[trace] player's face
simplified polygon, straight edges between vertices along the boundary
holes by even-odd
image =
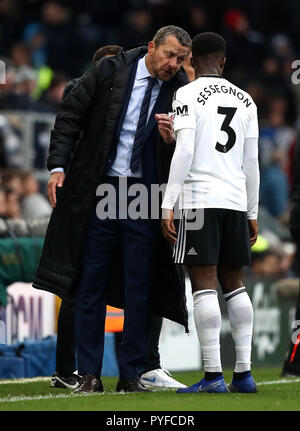
[[[150,73],[155,77],[163,81],[167,81],[173,77],[178,71],[183,64],[185,59],[190,52],[189,48],[181,45],[175,36],[166,36],[165,42],[157,47],[153,41],[150,42],[148,46],[148,54],[146,58],[146,64]]]

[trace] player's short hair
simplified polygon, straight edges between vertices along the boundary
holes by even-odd
[[[190,48],[192,42],[190,37],[186,31],[179,27],[173,25],[169,25],[161,28],[158,30],[153,39],[155,43],[156,47],[157,47],[163,44],[168,36],[175,36],[180,44],[183,46]]]
[[[108,55],[112,55],[111,56],[118,54],[118,52],[123,48],[117,45],[107,45],[100,48],[95,52],[92,60],[94,64],[100,60],[104,57]]]
[[[192,54],[193,58],[205,56],[213,54],[218,55],[225,55],[226,49],[226,43],[223,37],[216,33],[212,32],[205,32],[197,35],[193,38],[192,43]]]

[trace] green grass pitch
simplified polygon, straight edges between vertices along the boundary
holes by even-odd
[[[102,378],[105,389],[105,394],[75,395],[71,390],[50,388],[50,378],[15,381],[0,380],[0,411],[130,411],[258,411],[300,411],[300,378],[286,378],[280,377],[280,368],[258,368],[253,370],[253,374],[258,386],[258,394],[176,394],[175,390],[156,391],[152,393],[140,394],[119,394],[115,392],[117,378]],[[189,385],[199,381],[203,375],[203,371],[172,373],[175,378]],[[230,383],[233,371],[225,370],[224,375],[226,382]]]

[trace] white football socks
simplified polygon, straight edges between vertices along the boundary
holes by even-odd
[[[227,304],[228,316],[230,322],[233,340],[235,344],[236,358],[236,362],[234,372],[242,372],[250,370],[251,366],[251,349],[253,326],[253,309],[251,301],[244,286],[227,294],[224,294],[224,298]]]
[[[221,314],[218,299],[217,292],[212,289],[204,290],[193,292],[194,308],[194,319],[202,354],[203,364],[204,370],[207,372],[222,372],[222,369],[220,355],[220,340],[221,318]]]

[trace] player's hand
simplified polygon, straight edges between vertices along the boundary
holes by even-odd
[[[161,227],[163,235],[172,245],[176,244],[177,240],[176,236],[177,234],[175,229],[174,220],[174,214],[173,210],[165,210],[164,208],[163,213],[163,217],[161,223]]]
[[[170,144],[174,143],[175,139],[175,135],[173,129],[173,122],[171,118],[166,114],[155,114],[155,117],[158,125],[158,129],[162,138],[163,139],[165,143]]]
[[[258,227],[258,223],[256,219],[252,219],[254,220],[248,220],[248,223],[250,235],[250,241],[251,247],[254,245],[257,239],[259,230]]]
[[[56,188],[58,187],[62,187],[65,179],[65,173],[63,172],[56,172],[52,173],[48,182],[47,188],[48,196],[51,205],[54,209],[56,206],[57,201],[56,192]]]

